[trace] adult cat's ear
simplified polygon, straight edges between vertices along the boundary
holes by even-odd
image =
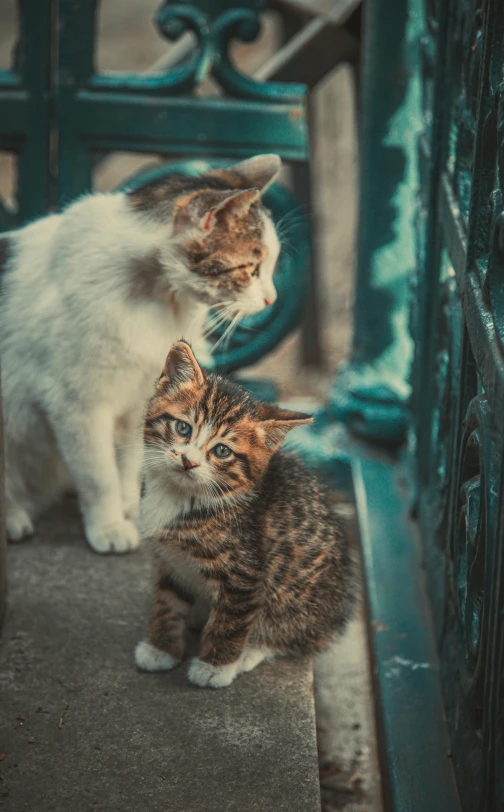
[[[281,167],[281,160],[279,156],[275,154],[262,154],[238,163],[227,169],[242,178],[244,187],[258,189],[262,194],[279,175]]]
[[[313,417],[304,413],[284,409],[272,404],[262,404],[260,415],[260,427],[264,433],[264,438],[266,446],[270,450],[275,451],[279,448],[285,437],[288,432],[297,426],[306,425],[313,421]]]
[[[224,220],[241,219],[247,216],[252,205],[258,202],[260,198],[260,192],[256,189],[248,189],[243,191],[231,193],[223,200],[218,204],[210,207],[203,215],[200,220],[200,228],[205,232],[211,231],[220,218]]]
[[[206,190],[180,197],[176,202],[174,210],[175,215],[174,219],[175,231],[180,232],[189,229],[198,228],[207,235],[219,221],[229,223],[235,219],[242,219],[247,216],[252,206],[260,200],[260,192],[256,189],[249,188],[242,190],[226,190],[220,191]]]
[[[182,340],[173,345],[167,357],[158,385],[168,392],[172,389],[179,389],[189,385],[200,387],[204,382],[205,378],[204,374],[195,357],[189,344]]]

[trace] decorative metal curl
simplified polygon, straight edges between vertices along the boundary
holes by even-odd
[[[456,128],[451,153],[451,163],[453,167],[453,179],[461,212],[466,219],[468,217],[476,123],[475,101],[478,97],[478,85],[483,45],[481,8],[468,8],[458,6],[456,12],[458,16],[454,33],[454,51],[457,55],[456,62],[458,77],[458,91],[453,113],[454,123]],[[477,0],[479,7],[481,2]]]
[[[195,47],[181,64],[175,64],[166,72],[160,75],[113,74],[101,73],[92,78],[90,86],[97,89],[124,90],[155,95],[169,95],[189,93],[211,73],[225,93],[241,99],[270,102],[298,102],[306,97],[306,86],[299,83],[267,82],[259,81],[241,72],[233,63],[229,54],[232,39],[237,39],[243,42],[253,42],[260,35],[261,25],[259,14],[261,3],[254,4],[254,8],[238,8],[221,11],[225,4],[216,3],[212,9],[207,3],[204,11],[197,9],[194,4],[172,3],[168,0],[157,11],[155,22],[160,34],[174,42],[187,32],[193,32],[197,41]]]
[[[494,535],[496,516],[496,465],[497,455],[494,442],[491,413],[485,396],[479,395],[469,403],[461,446],[457,492],[459,497],[456,522],[452,539],[453,545],[452,551],[454,586],[461,641],[459,649],[459,666],[462,690],[469,700],[468,706],[476,717],[475,722],[476,729],[482,725],[483,701],[490,600],[493,576],[492,569]]]
[[[204,79],[209,70],[212,57],[212,48],[210,26],[208,17],[193,6],[181,4],[165,4],[158,11],[155,21],[161,35],[173,41],[178,39],[187,32],[194,33],[197,43],[193,51],[181,65],[176,65],[161,75],[115,74],[101,73],[92,78],[91,86],[100,89],[126,90],[132,92],[140,92],[153,95],[160,94],[167,95],[188,93]]]
[[[501,209],[494,217],[490,232],[490,244],[488,254],[487,268],[483,288],[483,292],[486,303],[491,313],[496,334],[502,349],[504,350],[504,213]],[[498,211],[502,206],[502,192],[498,189],[493,196],[494,207]]]
[[[453,417],[456,395],[453,390],[458,387],[460,376],[460,346],[457,340],[460,335],[460,324],[461,316],[457,293],[457,286],[454,272],[451,266],[446,266],[446,274],[441,287],[436,339],[437,352],[435,358],[435,370],[434,374],[435,384],[434,395],[435,399],[431,423],[431,437],[430,446],[432,453],[430,458],[431,470],[428,482],[432,485],[430,499],[434,502],[435,508],[432,513],[432,517],[435,531],[447,526],[448,496],[448,467],[453,447],[453,433],[450,429],[450,424]],[[442,542],[446,539],[445,534],[438,534],[438,540]]]
[[[256,13],[250,10],[241,8],[227,11],[215,20],[213,27],[214,55],[212,74],[224,91],[230,95],[238,98],[261,101],[298,101],[306,95],[306,85],[297,83],[263,82],[256,80],[240,71],[233,65],[229,55],[230,46],[232,39],[238,39],[244,42],[253,42],[258,36],[261,29],[260,19]]]

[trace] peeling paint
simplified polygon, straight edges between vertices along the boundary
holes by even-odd
[[[400,156],[397,161],[404,160],[404,170],[398,178],[392,195],[387,199],[388,190],[382,194],[381,201],[373,188],[361,187],[361,228],[366,229],[360,233],[353,357],[338,376],[328,408],[331,417],[345,421],[361,433],[382,438],[405,434],[407,423],[404,410],[411,390],[409,377],[414,344],[409,329],[409,284],[416,262],[414,221],[417,209],[418,172],[417,143],[423,128],[421,109],[421,86],[417,65],[419,58],[419,42],[423,27],[422,13],[411,10],[406,23],[404,50],[396,68],[408,71],[408,81],[405,95],[386,123],[386,128],[377,148],[378,154]],[[386,224],[391,234],[376,231],[370,239],[368,230],[373,228],[373,215],[367,201],[370,195],[373,200],[392,211]],[[380,242],[381,235],[387,242]]]
[[[431,664],[424,662],[417,662],[403,657],[399,655],[395,655],[395,656],[385,661],[385,665],[384,674],[386,678],[393,678],[400,677],[403,669],[407,669],[411,671],[423,670],[427,670],[432,668]]]

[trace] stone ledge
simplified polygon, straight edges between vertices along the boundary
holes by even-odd
[[[0,690],[2,709],[0,724],[0,753],[6,754],[0,765],[0,799],[5,809],[15,812],[57,812],[68,809],[79,810],[174,812],[319,812],[320,808],[311,664],[307,661],[281,660],[263,666],[221,691],[199,689],[189,684],[183,667],[167,675],[138,674],[133,663],[134,645],[144,634],[148,606],[150,569],[147,551],[124,557],[97,557],[84,543],[74,502],[70,502],[42,522],[36,539],[9,548],[9,603],[0,652]]]

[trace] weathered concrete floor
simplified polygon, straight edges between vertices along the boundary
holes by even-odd
[[[350,623],[346,635],[314,660],[316,711],[319,748],[322,812],[382,812],[381,789],[375,737],[374,705],[367,666],[366,634],[363,613],[359,611],[356,618]]]
[[[133,648],[144,632],[149,593],[149,563],[146,551],[126,557],[98,557],[86,548],[75,506],[72,502],[40,523],[37,539],[9,548],[10,598],[0,653],[0,804],[13,812],[59,812],[66,809],[111,812],[226,812],[314,812],[320,808],[311,667],[307,661],[279,661],[259,668],[222,691],[197,689],[187,682],[184,667],[165,675],[138,674],[133,664]]]
[[[362,596],[354,618],[350,623],[345,635],[316,657],[313,662],[320,773],[322,812],[382,812],[382,799],[376,740],[374,709],[365,617]],[[356,546],[358,543],[358,529],[354,505],[340,502],[337,508]]]

